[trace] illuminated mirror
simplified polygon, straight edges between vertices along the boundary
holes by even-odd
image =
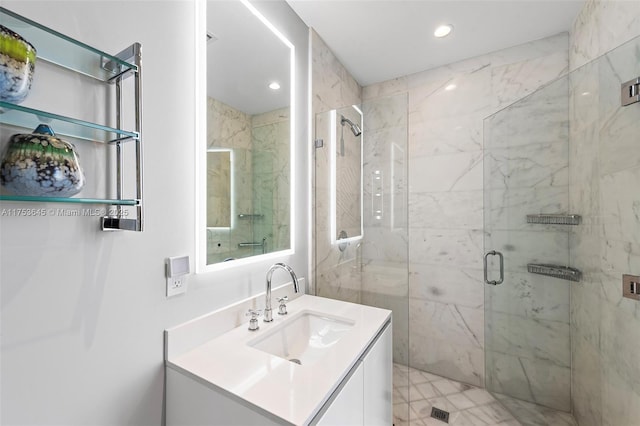
[[[206,191],[200,191],[201,196],[206,196],[204,220],[200,219],[199,223],[207,222],[199,237],[207,241],[199,247],[206,252],[206,265],[212,265],[292,249],[291,202],[292,197],[291,170],[293,122],[293,45],[249,3],[243,0],[211,0],[206,3],[206,29],[207,33],[206,56],[206,153]]]

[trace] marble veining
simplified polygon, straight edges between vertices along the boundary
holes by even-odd
[[[637,402],[640,398],[637,384],[640,380],[640,373],[633,359],[639,349],[640,331],[634,326],[640,318],[638,303],[620,297],[620,275],[640,269],[640,225],[633,191],[629,189],[637,186],[640,166],[636,141],[640,126],[637,119],[639,108],[619,107],[619,84],[637,76],[640,51],[640,3],[633,1],[610,1],[588,0],[574,24],[571,36],[570,64],[573,71],[570,77],[570,183],[571,187],[570,208],[582,210],[585,226],[570,231],[571,261],[586,271],[580,286],[572,288],[571,301],[572,387],[572,406],[578,423],[587,426],[633,424],[640,416]]]

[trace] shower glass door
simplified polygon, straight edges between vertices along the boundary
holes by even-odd
[[[621,286],[623,274],[640,274],[640,226],[637,191],[640,173],[640,101],[640,44],[640,37],[623,44],[484,120],[485,252],[486,258],[485,311],[485,385],[524,424],[575,424],[567,412],[571,411],[580,425],[627,424],[638,418],[637,385],[639,378],[637,356],[640,338],[637,303],[623,297]],[[564,420],[549,421],[551,411]]]
[[[484,120],[484,189],[485,309],[485,385],[514,415],[528,403],[565,412],[571,411],[570,291],[569,242],[570,219],[573,212],[569,208],[569,126],[568,77],[563,77]]]
[[[369,100],[359,107],[347,106],[315,114],[314,122],[316,146],[314,154],[314,289],[315,295],[392,310],[394,372],[393,383],[394,424],[408,424],[410,419],[408,352],[409,348],[407,186],[407,94]]]

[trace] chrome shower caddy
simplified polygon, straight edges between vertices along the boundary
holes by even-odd
[[[0,23],[18,33],[31,42],[37,48],[37,60],[54,64],[112,86],[115,92],[115,127],[108,126],[19,105],[8,102],[0,101],[0,123],[32,130],[42,122],[51,123],[57,134],[77,139],[102,143],[115,146],[115,177],[114,175],[115,198],[73,198],[0,195],[0,201],[39,202],[52,202],[79,205],[103,205],[107,214],[99,219],[103,231],[120,230],[143,231],[143,158],[141,133],[142,125],[142,88],[141,65],[141,45],[137,42],[115,55],[108,54],[17,14],[0,6]],[[135,143],[135,186],[135,196],[131,198],[124,198],[124,143]],[[122,81],[133,77],[133,129],[124,130],[122,124],[123,103],[122,96]],[[135,217],[129,217],[130,210],[135,210]]]

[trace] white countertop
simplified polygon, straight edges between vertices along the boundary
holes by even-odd
[[[274,310],[274,322],[266,323],[259,317],[260,330],[252,332],[247,330],[248,319],[243,324],[188,351],[167,359],[167,367],[183,373],[216,390],[230,393],[292,424],[302,425],[310,422],[390,318],[392,311],[308,295],[304,295],[287,304],[289,314],[285,316],[277,315],[277,306]],[[312,365],[300,365],[251,347],[248,343],[268,333],[288,319],[305,310],[322,313],[350,320],[355,324],[332,348],[323,359]]]

